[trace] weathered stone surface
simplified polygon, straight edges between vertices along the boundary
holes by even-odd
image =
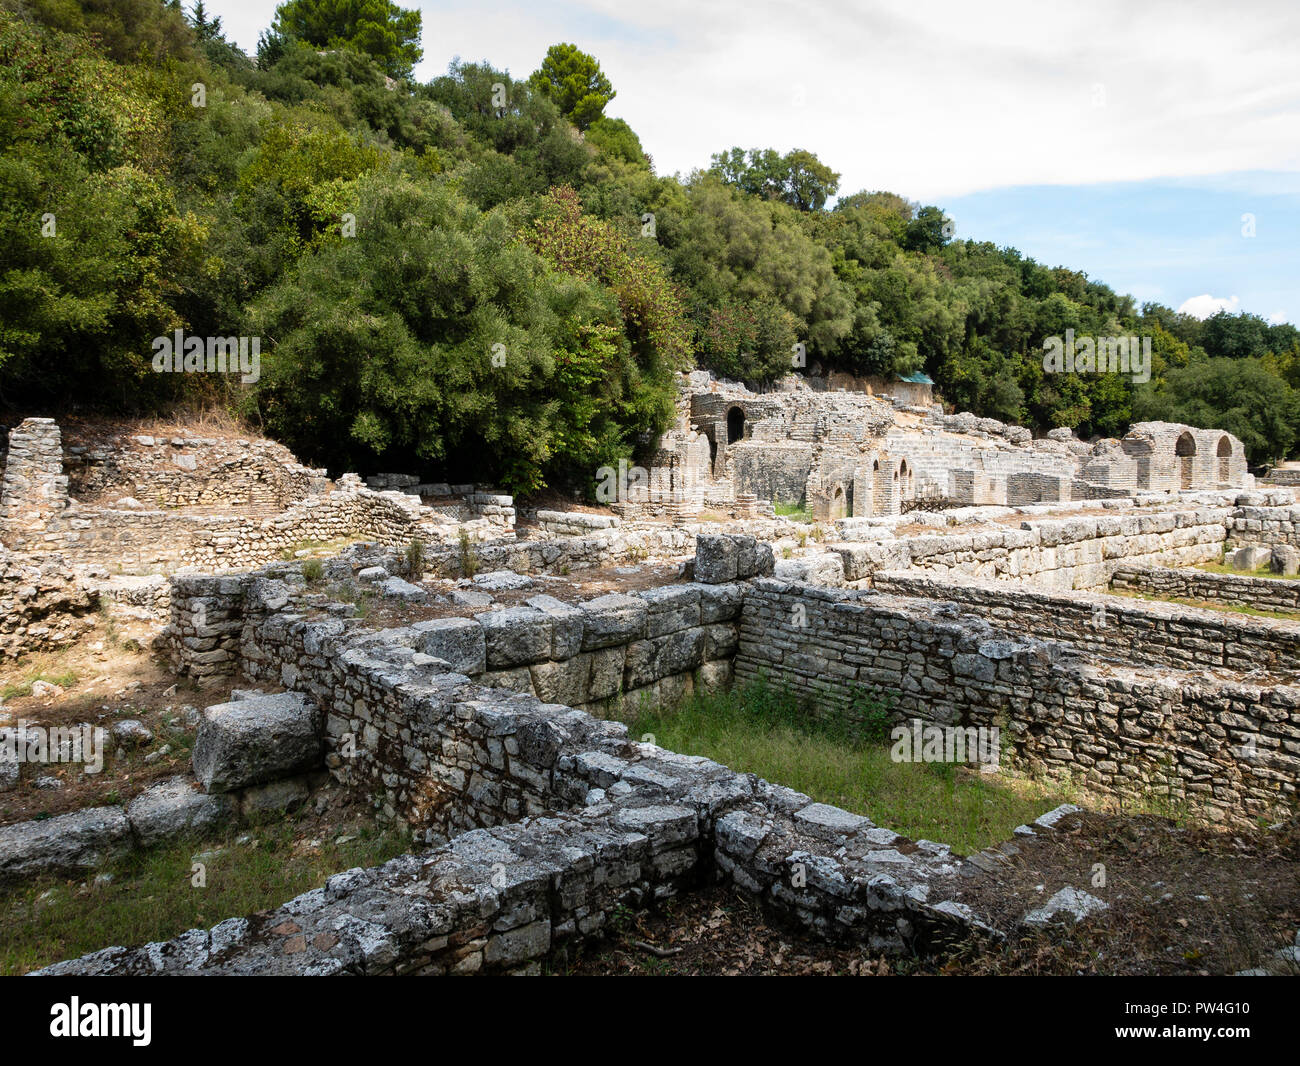
[[[646,591],[639,596],[648,607],[646,635],[651,638],[700,625],[701,616],[700,585],[688,584],[677,586],[672,585]]]
[[[1077,922],[1108,909],[1108,903],[1083,891],[1067,885],[1054,894],[1045,904],[1026,913],[1022,921],[1027,925],[1046,925],[1054,921],[1065,920]]]
[[[113,738],[119,745],[129,748],[135,748],[149,745],[154,739],[153,733],[137,719],[124,719],[114,723],[110,731]]]
[[[534,583],[531,578],[508,570],[498,570],[492,572],[477,574],[473,579],[474,584],[481,589],[492,591],[517,590],[531,587]]]
[[[134,799],[127,808],[127,817],[140,846],[147,847],[190,833],[207,832],[233,819],[237,813],[236,805],[229,796],[207,794],[198,790],[196,782],[189,777],[179,776],[151,787]]]
[[[544,612],[531,607],[514,607],[486,612],[476,616],[485,638],[487,665],[494,669],[507,668],[541,662],[551,657],[553,620]]]
[[[476,620],[463,618],[444,618],[417,622],[411,628],[418,632],[417,647],[423,653],[445,660],[453,671],[471,676],[477,676],[485,670],[487,665],[485,635],[482,626]]]
[[[321,714],[314,703],[298,693],[285,693],[207,707],[200,724],[193,753],[194,772],[208,793],[219,793],[288,776],[320,765],[324,752],[321,730]]]
[[[645,602],[638,598],[612,593],[595,598],[582,604],[585,617],[585,623],[582,650],[589,651],[625,644],[644,636],[649,611]]]
[[[696,581],[707,584],[716,584],[735,581],[739,575],[739,548],[734,538],[724,535],[702,535],[697,537],[694,571]]]
[[[569,605],[551,596],[541,595],[530,598],[527,602],[528,606],[544,611],[552,623],[552,639],[551,658],[557,660],[572,658],[581,651],[585,625],[586,613],[580,608]]]
[[[403,600],[409,602],[423,602],[427,597],[427,592],[419,586],[398,577],[391,577],[378,583],[384,596]]]
[[[1255,546],[1246,546],[1236,549],[1230,556],[1231,564],[1235,570],[1254,571],[1268,564],[1272,556],[1271,549]]]
[[[0,827],[0,883],[11,883],[18,880],[48,874],[73,876],[92,870],[113,858],[129,851],[132,845],[130,823],[121,807],[98,807],[74,812],[39,821],[33,821]]]
[[[1273,572],[1286,576],[1294,576],[1300,573],[1300,548],[1290,545],[1275,545],[1271,550],[1270,567]]]

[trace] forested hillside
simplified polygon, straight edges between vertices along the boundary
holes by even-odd
[[[1162,418],[1230,429],[1259,463],[1292,453],[1300,432],[1300,331],[1244,314],[1200,321],[1133,300],[1066,267],[1049,267],[987,242],[955,238],[941,207],[917,205],[894,193],[839,190],[832,144],[787,153],[726,147],[688,176],[659,175],[632,128],[605,113],[617,93],[593,57],[557,44],[522,81],[482,61],[458,63],[426,85],[409,80],[420,52],[421,16],[383,0],[288,0],[251,58],[226,41],[218,20],[162,0],[2,0],[0,27],[0,406],[13,413],[161,412],[180,402],[231,406],[308,460],[338,469],[417,469],[428,477],[494,481],[515,492],[590,483],[596,468],[642,449],[671,419],[675,371],[700,366],[758,385],[790,370],[792,346],[805,344],[808,362],[867,375],[925,370],[953,406],[1044,430],[1067,425],[1083,435],[1121,435],[1132,420]],[[1077,335],[1152,337],[1152,380],[1135,385],[1130,375],[1046,375],[1041,342],[1072,329]],[[152,342],[179,329],[192,336],[260,338],[260,377],[154,372]]]

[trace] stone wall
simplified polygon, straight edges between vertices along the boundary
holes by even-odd
[[[880,592],[949,601],[1008,630],[1040,639],[1066,643],[1100,660],[1123,662],[1136,666],[1165,665],[1181,669],[1220,668],[1243,672],[1260,669],[1286,672],[1300,666],[1300,624],[1161,603],[1128,600],[1104,594],[1073,593],[1068,597],[1003,583],[911,573],[877,572],[871,585]],[[1300,588],[1292,590],[1293,603]]]
[[[1139,592],[1167,598],[1187,599],[1269,610],[1300,611],[1300,581],[1211,572],[1194,569],[1163,567],[1141,567],[1124,565],[1116,569],[1111,575],[1111,587],[1116,590]]]
[[[565,512],[546,510],[539,510],[535,516],[537,527],[543,532],[556,536],[587,536],[595,531],[616,528],[621,525],[621,521],[617,516],[579,512]]]
[[[28,419],[12,431],[0,502],[0,539],[11,550],[22,552],[62,551],[73,564],[139,572],[187,567],[210,571],[237,570],[262,565],[305,542],[360,537],[398,548],[420,539],[430,545],[455,543],[463,530],[471,540],[514,538],[515,511],[512,498],[466,485],[455,515],[404,491],[371,491],[354,475],[343,475],[332,488],[322,472],[298,465],[288,451],[273,442],[187,436],[164,438],[138,435],[112,445],[74,446],[64,455],[59,427],[52,419]],[[76,487],[88,500],[69,498],[65,460]]]
[[[50,553],[15,555],[0,546],[0,660],[34,652],[54,649],[74,641],[94,626],[97,597],[83,585],[62,556]]]
[[[1285,544],[1300,547],[1300,508],[1293,506],[1269,506],[1261,499],[1259,504],[1252,504],[1240,507],[1231,515],[1227,524],[1228,532],[1228,547],[1257,545],[1266,546]]]
[[[751,582],[744,602],[735,672],[741,682],[763,675],[790,686],[822,713],[851,714],[855,694],[884,700],[893,716],[968,726],[1000,726],[1010,743],[1009,758],[1017,768],[1077,778],[1094,790],[1136,800],[1157,790],[1211,820],[1280,819],[1294,812],[1300,763],[1300,687],[1261,687],[1194,676],[1095,665],[1065,646],[1011,635],[950,605],[859,591],[790,584],[762,577]]]
[[[1021,522],[1021,528],[993,527],[966,533],[890,537],[872,541],[826,545],[827,549],[843,556],[845,581],[867,581],[878,570],[921,569],[937,573],[1018,581],[1053,589],[1104,589],[1116,566],[1160,562],[1187,564],[1217,560],[1222,554],[1229,509],[1209,507],[1197,510],[1086,516]]]
[[[18,541],[25,541],[29,550],[37,551],[51,546],[42,539],[46,526],[67,507],[68,478],[63,474],[61,434],[56,421],[46,418],[28,418],[10,433],[3,478],[0,482],[0,530],[4,535],[4,542],[11,548],[18,548]]]
[[[326,723],[333,768],[351,786],[382,797],[384,813],[418,825],[433,824],[430,810],[445,800],[446,788],[428,796],[408,786],[413,774],[423,773],[446,754],[446,745],[473,744],[457,721],[455,736],[445,730],[423,740],[412,734],[411,706],[396,689],[390,693],[381,675],[409,667],[435,667],[494,690],[537,697],[548,703],[596,709],[624,701],[670,703],[690,693],[696,684],[712,687],[729,683],[741,597],[740,585],[682,583],[628,596],[610,594],[572,608],[548,596],[533,597],[526,606],[485,612],[471,618],[441,618],[381,632],[361,644],[348,643],[359,622],[343,617],[312,621],[287,609],[292,587],[265,575],[232,577],[179,577],[172,580],[171,621],[158,641],[180,673],[200,677],[243,671],[250,678],[302,688],[324,706],[345,706]],[[456,789],[471,788],[471,770],[496,792],[475,791],[475,809],[499,811],[499,821],[512,820],[538,808],[541,799],[500,778],[500,753],[490,743],[481,758],[452,772]],[[343,754],[350,737],[373,754],[361,763]]]
[[[82,503],[112,504],[127,496],[151,508],[210,507],[269,512],[280,510],[314,492],[322,491],[327,481],[325,471],[301,466],[286,448],[271,441],[202,436],[186,433],[167,437],[144,435],[124,436],[109,443],[72,444],[66,449],[65,463],[69,478],[69,492]]]

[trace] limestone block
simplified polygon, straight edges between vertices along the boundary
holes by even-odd
[[[300,693],[287,692],[213,706],[206,709],[199,725],[192,761],[196,775],[208,793],[218,793],[291,775],[320,765],[323,757],[322,717],[316,706]]]

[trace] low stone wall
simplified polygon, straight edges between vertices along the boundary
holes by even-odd
[[[146,576],[115,576],[107,578],[87,577],[87,583],[98,597],[100,604],[113,614],[167,621],[170,616],[170,584],[166,578],[160,575]]]
[[[562,573],[642,561],[652,557],[689,556],[694,547],[695,537],[689,530],[664,526],[632,530],[614,528],[579,537],[492,542],[477,544],[472,547],[473,559],[481,571],[510,570],[520,574]],[[426,554],[426,572],[439,576],[463,576],[460,548],[434,548]]]
[[[1242,506],[1235,510],[1227,522],[1229,548],[1253,545],[1269,546],[1283,544],[1300,547],[1300,507],[1290,506],[1266,506],[1262,500],[1260,505]]]
[[[613,515],[591,514],[583,512],[565,512],[546,510],[539,510],[535,515],[537,527],[544,532],[559,536],[585,536],[597,530],[616,528],[621,525],[621,519]]]
[[[1073,593],[1068,597],[997,582],[914,573],[875,573],[872,586],[881,592],[949,601],[1014,633],[1065,643],[1102,660],[1126,662],[1134,666],[1166,665],[1181,669],[1222,668],[1243,672],[1261,669],[1283,673],[1300,668],[1300,624],[1168,604],[1128,600],[1104,594]]]
[[[0,546],[0,660],[34,652],[54,649],[74,641],[94,626],[97,598],[92,591],[86,588],[61,555],[48,553],[15,555]]]
[[[261,824],[264,818],[303,805],[326,777],[317,772],[215,795],[199,792],[192,776],[180,775],[146,789],[129,804],[82,809],[49,818],[0,826],[0,886],[44,876],[80,877],[136,849],[149,848],[193,834],[206,833],[249,821]]]
[[[1122,566],[1113,572],[1111,582],[1112,589],[1145,593],[1167,598],[1187,599],[1267,610],[1300,611],[1300,581],[1279,578],[1275,579],[1239,574],[1217,573],[1187,568]]]
[[[172,581],[172,618],[159,640],[180,673],[201,677],[241,670],[249,677],[294,686],[299,683],[322,704],[348,707],[327,722],[333,770],[369,795],[383,794],[383,812],[413,824],[432,825],[448,793],[446,786],[427,793],[409,787],[411,773],[439,763],[447,744],[474,746],[473,735],[438,733],[417,742],[411,732],[412,705],[375,680],[391,665],[449,669],[490,689],[536,696],[547,703],[599,709],[626,701],[672,702],[689,694],[697,683],[710,687],[729,683],[742,593],[739,585],[678,584],[627,596],[610,594],[573,608],[547,596],[534,597],[527,606],[484,612],[472,618],[444,618],[382,631],[359,646],[340,651],[360,623],[343,617],[314,622],[286,610],[292,589],[270,576],[242,575],[238,577],[179,577]],[[472,769],[494,792],[476,791],[475,817],[509,821],[538,809],[543,800],[500,776],[502,755],[498,745],[450,774],[456,791],[470,787],[466,774]],[[346,754],[361,737],[371,756],[359,764]],[[452,818],[440,831],[465,828]]]
[[[974,577],[1015,580],[1053,589],[1105,589],[1116,567],[1159,561],[1188,564],[1221,558],[1229,511],[1223,507],[1188,511],[1136,513],[1025,521],[1020,528],[990,528],[968,533],[885,538],[868,542],[829,544],[826,548],[843,556],[845,581],[869,581],[875,572],[915,569]]]
[[[286,448],[271,441],[202,436],[189,433],[165,437],[145,435],[122,436],[110,443],[75,444],[76,430],[71,429],[63,462],[69,478],[69,493],[84,503],[92,501],[109,504],[128,496],[149,507],[216,507],[277,511],[324,487],[326,471],[302,466]]]
[[[745,594],[735,672],[741,682],[763,675],[790,686],[823,713],[852,714],[855,695],[882,699],[895,718],[1002,728],[1015,766],[1034,772],[1075,776],[1095,790],[1137,800],[1155,789],[1211,820],[1279,819],[1294,812],[1300,766],[1300,688],[1217,682],[1203,677],[1095,666],[1063,645],[1011,635],[949,605],[870,592],[790,584],[771,579],[755,579]]]

